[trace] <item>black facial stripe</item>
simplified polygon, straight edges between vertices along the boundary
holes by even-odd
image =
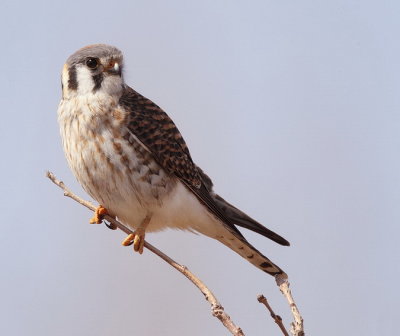
[[[77,90],[78,88],[77,76],[76,69],[76,65],[72,65],[68,70],[68,74],[69,78],[68,81],[68,89],[73,90]]]
[[[99,74],[92,76],[93,80],[95,85],[94,84],[93,92],[94,92],[98,91],[101,87],[101,86],[103,79],[103,73],[99,73]]]

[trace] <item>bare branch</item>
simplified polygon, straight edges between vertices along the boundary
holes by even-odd
[[[288,278],[286,274],[282,275],[276,275],[275,278],[277,284],[281,292],[286,298],[289,304],[294,320],[291,324],[291,328],[290,332],[295,336],[305,336],[304,329],[303,319],[292,296],[290,288],[289,289],[290,284]]]
[[[282,332],[285,336],[289,336],[288,332],[287,331],[283,324],[282,319],[280,316],[275,314],[264,295],[259,295],[257,298],[259,302],[264,304],[265,306],[269,311],[276,324],[278,325]]]
[[[189,271],[187,267],[179,264],[152,245],[147,242],[143,246],[158,256],[181,273],[191,281],[203,294],[211,306],[212,315],[218,318],[225,327],[230,331],[232,335],[239,336],[244,336],[244,334],[240,327],[236,326],[229,316],[225,313],[224,309],[212,292],[208,289],[202,281]],[[57,179],[53,173],[47,171],[46,175],[50,180],[64,191],[64,195],[72,199],[91,210],[95,212],[96,207],[91,203],[80,198],[70,191],[63,182]],[[133,233],[133,232],[114,218],[105,214],[104,218],[117,228],[128,234]]]

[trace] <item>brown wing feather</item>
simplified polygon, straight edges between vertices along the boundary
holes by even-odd
[[[186,144],[182,136],[176,126],[166,113],[158,106],[150,100],[141,95],[134,90],[127,86],[124,91],[119,102],[129,113],[127,121],[129,130],[134,134],[153,155],[158,164],[169,173],[178,177],[214,215],[218,218],[237,236],[243,239],[245,238],[224,213],[215,201],[207,187],[209,181],[203,181],[201,176],[197,167],[193,162]]]
[[[129,87],[126,87],[119,103],[129,112],[128,123],[128,127],[133,134],[151,151],[157,161],[167,172],[176,174],[180,178],[190,185],[197,188],[201,187],[201,179],[193,162],[185,142],[176,126],[166,113],[158,106],[150,100],[144,97]]]

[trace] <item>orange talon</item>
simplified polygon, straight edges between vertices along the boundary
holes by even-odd
[[[139,227],[139,228],[135,230],[135,235],[133,243],[134,245],[134,251],[139,252],[139,254],[142,254],[143,252],[145,240],[145,230],[143,227]]]
[[[133,233],[131,233],[122,241],[122,245],[125,246],[129,246],[133,244],[134,250],[135,251],[140,253],[138,254],[142,254],[144,249],[145,239],[145,234],[146,228],[148,225],[151,219],[151,214],[148,214],[143,220],[141,224],[136,229]]]
[[[140,227],[134,231],[134,233],[129,234],[122,242],[123,247],[124,246],[129,246],[133,244],[134,246],[134,251],[139,252],[139,254],[142,254],[143,252],[145,240],[145,230]]]
[[[136,234],[132,233],[130,234],[122,241],[122,245],[124,246],[128,246],[132,245],[135,237],[135,235]]]
[[[92,224],[101,224],[103,220],[104,216],[104,215],[108,214],[107,209],[105,208],[101,205],[99,205],[96,209],[94,213],[94,216],[90,219],[89,223]]]

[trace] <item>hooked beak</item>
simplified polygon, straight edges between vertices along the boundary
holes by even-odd
[[[121,67],[119,63],[119,62],[113,60],[111,61],[110,61],[108,65],[104,67],[104,72],[106,72],[113,75],[117,75],[121,76]]]

